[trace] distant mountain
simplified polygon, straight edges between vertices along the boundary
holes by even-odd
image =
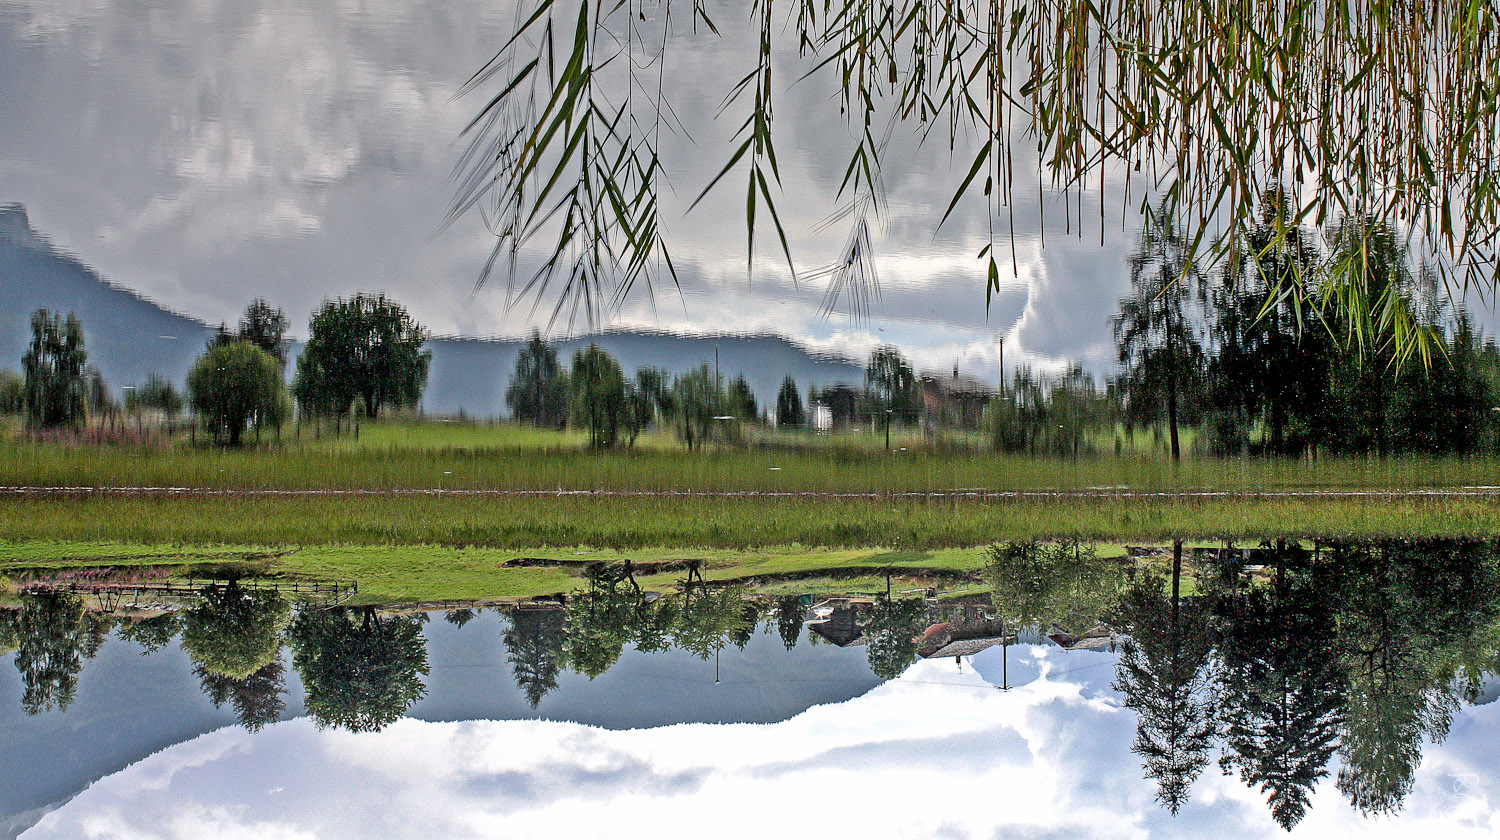
[[[153,372],[182,384],[193,359],[200,355],[213,330],[204,322],[170,311],[130,291],[109,284],[76,258],[63,252],[32,230],[24,209],[19,204],[0,206],[0,367],[17,370],[30,340],[30,316],[37,307],[76,314],[82,323],[90,363],[99,368],[112,388],[138,383]]]
[[[181,385],[194,359],[199,356],[215,328],[200,320],[174,312],[127,289],[114,286],[32,229],[22,205],[0,205],[0,367],[17,370],[30,338],[29,318],[36,308],[75,313],[83,324],[90,361],[113,388],[140,383],[153,372]],[[652,365],[678,374],[702,364],[715,365],[726,378],[743,374],[762,403],[773,401],[784,375],[791,374],[804,394],[809,384],[857,383],[863,379],[862,367],[852,360],[813,353],[784,337],[769,335],[688,337],[664,333],[608,331],[556,343],[563,361],[592,341],[612,354],[627,372]],[[442,337],[429,342],[433,360],[423,408],[430,413],[493,417],[506,414],[503,397],[522,342],[514,339],[478,339]]]

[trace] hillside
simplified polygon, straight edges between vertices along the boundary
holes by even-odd
[[[143,381],[148,374],[158,373],[181,385],[193,360],[200,354],[214,327],[194,318],[173,312],[130,291],[110,284],[77,258],[64,252],[31,228],[24,207],[0,204],[0,367],[18,370],[29,339],[29,315],[38,308],[75,312],[83,323],[90,360],[115,389]],[[678,373],[705,363],[713,366],[717,349],[719,369],[727,377],[743,373],[763,403],[772,400],[785,374],[792,374],[805,394],[807,385],[860,381],[863,369],[849,360],[815,355],[785,337],[767,335],[687,337],[661,333],[616,331],[589,335],[557,342],[563,360],[593,340],[616,357],[627,372],[648,365]],[[423,409],[432,413],[493,417],[505,413],[503,396],[521,344],[520,340],[441,337],[428,344],[434,356]],[[306,315],[290,312],[294,327],[300,331]]]

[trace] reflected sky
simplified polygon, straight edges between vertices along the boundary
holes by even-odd
[[[470,292],[491,242],[476,216],[441,229],[462,129],[482,99],[454,99],[457,89],[503,40],[515,18],[513,3],[476,0],[431,4],[394,0],[353,2],[133,0],[0,0],[0,108],[0,201],[24,202],[37,228],[117,282],[209,321],[233,320],[251,296],[263,295],[292,312],[295,326],[323,297],[377,289],[393,294],[440,334],[518,335],[536,318],[526,307],[506,315],[502,289]],[[919,152],[913,135],[894,135],[885,180],[890,197],[878,242],[883,293],[866,323],[820,316],[821,281],[793,282],[768,238],[752,278],[747,277],[741,182],[733,178],[689,217],[685,209],[722,162],[737,118],[711,119],[749,58],[743,7],[716,6],[723,38],[682,32],[667,71],[702,83],[675,87],[674,107],[693,134],[664,141],[673,181],[662,202],[683,288],[629,301],[612,323],[697,333],[768,331],[790,334],[820,349],[864,354],[877,340],[901,342],[925,365],[991,376],[996,369],[996,335],[1005,332],[1007,361],[1055,364],[1068,357],[1101,369],[1111,360],[1107,320],[1125,284],[1123,261],[1134,213],[1108,216],[1109,243],[1101,248],[1097,203],[1083,202],[1087,224],[1072,236],[1050,230],[1043,252],[1036,224],[1043,200],[1033,185],[1016,198],[1016,265],[986,312],[979,250],[989,236],[983,208],[963,205],[939,233],[936,225],[971,156],[962,137],[951,156],[944,141]],[[845,226],[818,227],[831,212],[852,139],[838,118],[829,79],[798,83],[777,115],[785,196],[779,207],[802,269],[832,262],[847,233]],[[801,67],[791,52],[779,58],[782,84],[791,86]],[[1048,198],[1050,219],[1062,218],[1062,204]]]
[[[922,660],[896,679],[853,699],[817,706],[782,722],[763,724],[689,724],[621,731],[550,721],[400,722],[379,733],[320,732],[305,718],[276,724],[255,735],[230,727],[165,750],[96,783],[23,837],[360,837],[428,834],[454,836],[762,837],[796,828],[799,833],[881,837],[1203,837],[1282,837],[1256,792],[1229,777],[1207,772],[1176,819],[1157,806],[1130,750],[1132,716],[1109,687],[1114,656],[1022,645],[1008,650],[1011,691],[996,690],[1004,648],[990,648],[959,665],[950,660]],[[1494,704],[1464,710],[1445,745],[1428,745],[1416,786],[1399,818],[1366,820],[1349,808],[1329,779],[1317,786],[1309,814],[1291,837],[1489,837],[1500,827],[1494,808],[1500,789],[1486,768],[1500,721]]]

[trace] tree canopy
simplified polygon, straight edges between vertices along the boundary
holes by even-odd
[[[200,421],[216,442],[234,446],[240,445],[246,429],[278,425],[283,421],[286,410],[281,374],[275,359],[263,350],[247,342],[237,341],[226,344],[213,346],[195,363],[188,376],[188,389],[192,405]]]
[[[431,353],[421,349],[429,337],[427,331],[409,316],[403,307],[383,296],[358,295],[353,298],[325,302],[311,317],[308,340],[298,361],[293,393],[304,410],[313,415],[347,416],[357,403],[367,418],[376,418],[385,406],[416,406],[427,381]]]
[[[25,407],[29,423],[42,428],[80,425],[86,417],[88,398],[88,382],[86,376],[87,357],[81,323],[70,313],[65,319],[44,309],[37,309],[31,318],[32,340],[23,361]]]

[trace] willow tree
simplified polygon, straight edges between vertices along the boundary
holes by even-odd
[[[793,260],[775,203],[781,194],[774,115],[786,87],[772,81],[828,73],[841,92],[834,107],[852,129],[839,197],[849,202],[852,231],[829,273],[831,290],[847,289],[859,304],[876,276],[867,210],[880,206],[882,164],[893,129],[911,128],[952,156],[958,136],[975,140],[957,163],[945,219],[966,195],[985,204],[991,234],[975,265],[989,299],[1014,238],[1013,197],[1023,190],[1054,189],[1077,211],[1047,218],[1044,227],[1076,227],[1086,194],[1143,210],[1162,199],[1184,232],[1194,261],[1208,263],[1233,252],[1268,193],[1294,196],[1296,222],[1318,226],[1351,213],[1393,225],[1413,236],[1448,276],[1494,289],[1495,237],[1500,221],[1500,7],[1483,3],[1303,0],[1087,2],[1083,0],[800,0],[774,9],[770,0],[752,0],[747,9],[756,49],[740,72],[728,72],[722,116],[739,126],[702,193],[734,180],[742,184],[749,249],[768,220],[788,264]],[[698,87],[699,80],[671,79],[664,56],[677,40],[719,35],[704,0],[673,6],[670,0],[565,3],[529,0],[515,31],[464,88],[483,92],[484,102],[470,126],[451,215],[481,211],[495,238],[486,277],[536,240],[544,259],[533,275],[511,276],[513,292],[557,295],[554,312],[600,314],[643,281],[675,276],[658,197],[672,174],[659,154],[662,132],[677,130],[670,92]],[[1359,278],[1360,262],[1353,259],[1323,280],[1330,305],[1352,309],[1351,320],[1408,350],[1431,339],[1396,311],[1370,313],[1371,299],[1336,292]]]

